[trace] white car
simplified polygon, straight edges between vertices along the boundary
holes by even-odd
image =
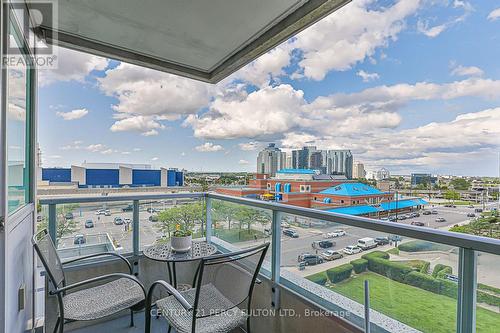
[[[346,235],[345,231],[343,230],[334,230],[334,231],[323,234],[323,237],[326,238],[333,238],[342,236]]]
[[[343,253],[350,255],[354,254],[359,253],[363,250],[357,246],[347,246],[347,247],[343,249]]]

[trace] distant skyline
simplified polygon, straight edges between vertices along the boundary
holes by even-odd
[[[273,142],[286,151],[313,144],[320,149],[351,149],[355,160],[363,163],[367,172],[385,167],[393,174],[408,174],[415,172],[462,175],[498,176],[498,155],[500,144],[500,7],[492,1],[473,2],[454,0],[403,0],[395,1],[355,0],[216,85],[212,85],[116,61],[64,49],[59,50],[59,69],[39,72],[39,140],[44,166],[67,166],[89,162],[146,163],[156,166],[184,168],[190,171],[255,171],[258,151]]]

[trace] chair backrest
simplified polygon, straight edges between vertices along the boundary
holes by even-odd
[[[33,236],[32,241],[34,247],[41,261],[52,284],[55,289],[65,284],[65,277],[61,261],[59,257],[53,241],[48,232],[46,228],[42,230]]]
[[[236,252],[211,256],[201,259],[196,286],[196,295],[194,301],[194,310],[193,326],[196,325],[194,321],[198,318],[221,314],[237,307],[241,307],[245,302],[249,310],[254,284],[269,246],[269,242],[261,245],[248,249]]]

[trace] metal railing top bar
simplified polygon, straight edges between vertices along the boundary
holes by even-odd
[[[68,197],[46,198],[39,199],[39,203],[43,205],[58,204],[84,203],[105,202],[129,201],[140,200],[138,201],[147,200],[172,199],[193,198],[202,198],[206,196],[206,194],[202,192],[189,192],[184,193],[172,193],[158,194],[136,195],[120,195],[98,196],[76,196]]]
[[[443,230],[421,227],[377,220],[368,218],[329,212],[316,209],[306,208],[278,203],[230,196],[212,193],[194,192],[192,193],[173,193],[163,194],[114,196],[70,197],[48,198],[40,199],[40,204],[45,205],[51,205],[77,203],[112,202],[123,201],[171,199],[194,198],[209,198],[265,209],[277,211],[283,213],[347,225],[360,228],[434,242],[462,248],[500,255],[500,240],[472,235],[451,232]]]
[[[331,222],[397,235],[439,243],[493,254],[500,255],[500,240],[496,239],[446,231],[442,230],[382,221],[368,218],[329,212],[316,209],[306,208],[259,200],[235,197],[211,193],[207,193],[208,198],[221,200],[238,204],[246,205],[258,208],[274,210],[284,213]]]

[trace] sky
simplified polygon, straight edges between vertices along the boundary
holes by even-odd
[[[272,141],[287,151],[307,145],[315,145],[320,149],[351,149],[355,160],[363,163],[368,171],[385,167],[395,174],[418,172],[461,175],[497,176],[500,144],[500,4],[496,1],[422,0],[377,1],[373,0],[355,0],[348,4],[215,85],[208,84],[149,69],[64,49],[59,49],[57,70],[41,70],[39,77],[39,140],[44,167],[66,167],[84,162],[148,163],[156,167],[175,167],[195,171],[255,171],[257,152]]]

